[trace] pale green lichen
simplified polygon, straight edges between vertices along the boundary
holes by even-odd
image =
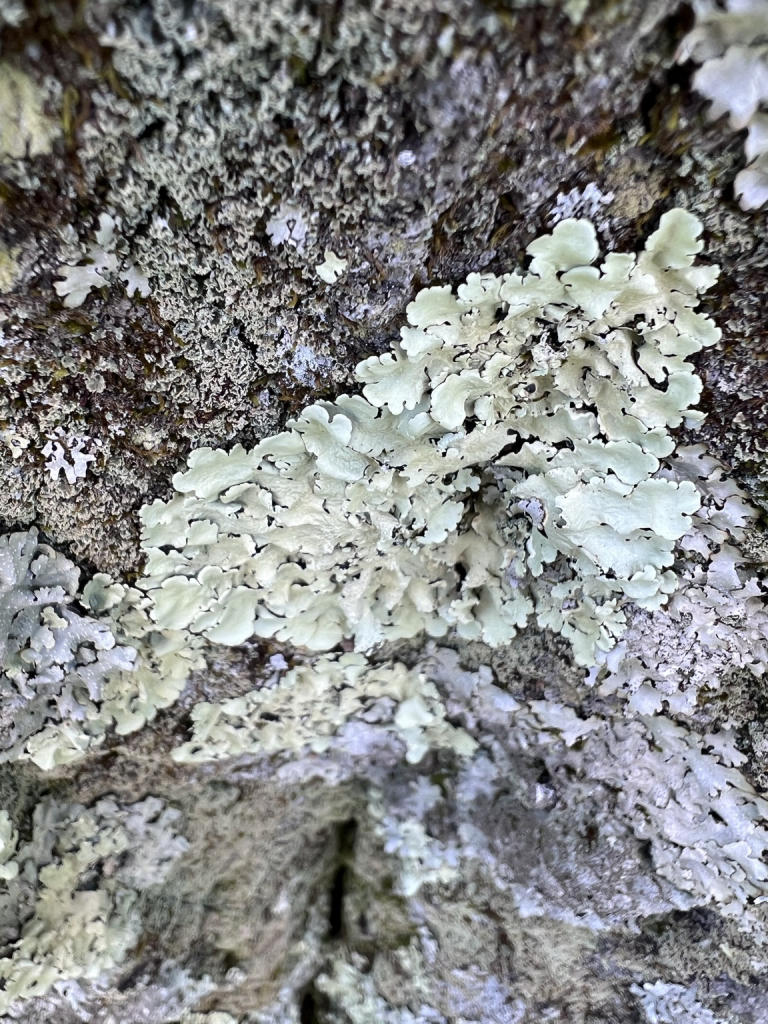
[[[338,954],[316,980],[317,990],[327,997],[343,1016],[343,1020],[349,1024],[402,1024],[447,1024],[446,1017],[431,1007],[423,1004],[415,1013],[407,1007],[396,1007],[380,996],[371,973],[363,973],[359,968],[348,962]]]
[[[154,718],[158,710],[172,705],[178,698],[191,671],[201,664],[200,639],[179,630],[157,628],[148,615],[149,600],[134,588],[114,583],[106,574],[98,574],[84,588],[82,602],[88,609],[105,615],[124,649],[138,652],[134,663],[110,673],[101,692],[99,703],[91,707],[82,722],[67,719],[47,725],[28,739],[23,755],[45,769],[79,759],[92,747],[102,743],[109,729],[113,727],[118,735],[126,735],[139,729]]]
[[[694,482],[703,503],[693,518],[691,530],[680,540],[679,582],[666,610],[655,612],[633,611],[628,628],[617,645],[601,659],[601,668],[592,674],[603,696],[618,694],[629,701],[629,711],[650,714],[661,711],[663,700],[672,714],[693,715],[700,705],[702,691],[723,688],[731,671],[747,667],[755,676],[763,676],[768,665],[768,616],[765,585],[747,565],[748,560],[741,549],[747,527],[754,525],[758,513],[748,504],[745,493],[725,475],[724,468],[699,445],[678,448],[663,473],[671,480]]]
[[[21,160],[50,153],[54,141],[60,133],[60,126],[55,120],[44,113],[46,95],[26,73],[4,60],[0,65],[0,163],[5,163],[9,160]]]
[[[418,762],[430,748],[447,748],[465,755],[473,753],[477,744],[464,732],[445,721],[445,710],[436,687],[418,670],[410,671],[400,663],[370,666],[361,655],[348,654],[318,659],[315,663],[291,669],[272,684],[217,704],[199,703],[192,711],[194,730],[192,739],[172,753],[175,760],[196,762],[263,752],[299,752],[305,748],[317,753],[328,751],[337,735],[352,722],[365,723],[369,732],[395,736],[405,744],[407,761]]]
[[[101,743],[113,725],[119,735],[135,731],[177,699],[192,668],[199,664],[201,640],[176,630],[158,630],[147,614],[148,599],[141,592],[112,582],[110,578],[98,573],[77,599],[80,576],[77,566],[40,540],[35,530],[0,536],[0,690],[3,700],[0,722],[0,760],[30,759],[44,770],[79,759],[90,748]]]
[[[253,635],[276,638],[322,652],[351,637],[358,651],[368,650],[381,641],[449,631],[495,644],[507,642],[531,619],[568,637],[580,664],[594,664],[596,650],[610,648],[626,624],[622,606],[627,599],[650,611],[664,605],[677,583],[672,567],[674,543],[687,532],[701,500],[693,483],[662,478],[659,461],[675,450],[670,428],[701,418],[692,409],[702,386],[686,357],[719,339],[717,327],[693,307],[717,276],[717,268],[693,266],[702,227],[693,216],[677,209],[665,214],[642,254],[608,254],[600,268],[594,227],[587,221],[564,221],[529,246],[529,271],[500,277],[472,275],[455,296],[448,286],[426,289],[408,308],[408,323],[392,353],[366,360],[356,369],[364,394],[309,406],[282,434],[263,440],[253,451],[198,449],[189,458],[189,470],[173,478],[177,494],[170,502],[157,501],[141,510],[148,561],[142,585],[152,599],[152,617],[161,629],[188,629],[217,643],[238,644]]]
[[[14,287],[21,274],[21,270],[17,261],[21,251],[21,247],[7,248],[0,244],[0,294],[8,294]]]
[[[7,813],[0,817],[4,885],[0,900],[0,924],[6,940],[0,963],[0,1013],[15,1015],[20,1003],[45,994],[56,982],[99,978],[121,962],[140,935],[141,922],[136,905],[139,891],[163,881],[174,863],[187,847],[187,840],[174,834],[179,812],[165,808],[161,800],[151,797],[140,803],[124,806],[107,797],[90,808],[46,798],[35,808],[31,838],[17,848],[18,834],[9,832]]]

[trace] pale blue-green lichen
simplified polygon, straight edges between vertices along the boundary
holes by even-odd
[[[3,890],[0,894],[0,925],[3,935],[3,955],[0,959],[0,1013],[16,1016],[23,1001],[44,995],[55,983],[106,977],[125,957],[140,935],[141,921],[137,906],[139,892],[163,881],[188,843],[174,831],[179,814],[154,797],[125,807],[106,797],[89,809],[77,804],[61,803],[48,796],[35,807],[30,839],[20,844],[18,834],[10,829],[7,814],[0,813],[0,832]]]
[[[85,614],[76,603],[80,572],[72,562],[39,540],[36,530],[0,537],[0,688],[3,698],[0,720],[0,760],[17,758],[43,729],[50,726],[78,727],[95,715],[104,696],[108,678],[115,672],[131,672],[137,653],[132,647],[118,643],[110,622]]]
[[[177,631],[157,629],[147,614],[148,599],[136,589],[113,583],[110,578],[98,573],[78,597],[80,571],[69,559],[40,541],[36,530],[0,536],[0,688],[3,698],[0,720],[0,760],[31,759],[45,770],[78,759],[89,749],[103,741],[110,727],[122,735],[137,729],[178,698],[191,668],[199,663],[199,639]]]
[[[455,296],[449,286],[425,289],[408,308],[408,323],[391,353],[365,360],[356,370],[364,394],[309,406],[282,434],[263,440],[253,451],[198,449],[189,457],[189,470],[174,477],[177,496],[142,509],[148,563],[142,585],[152,600],[151,616],[161,629],[188,629],[218,643],[237,644],[256,634],[323,651],[350,637],[361,652],[384,640],[449,633],[497,644],[508,642],[530,619],[569,638],[579,663],[589,666],[624,630],[626,600],[651,611],[664,605],[677,585],[672,552],[701,503],[694,483],[666,479],[659,469],[676,445],[669,429],[700,418],[693,408],[702,386],[687,357],[720,338],[712,320],[695,311],[699,293],[716,281],[717,268],[693,265],[702,245],[698,220],[680,209],[668,212],[640,255],[610,253],[601,265],[594,229],[587,221],[565,221],[529,246],[529,270],[500,277],[472,275]]]

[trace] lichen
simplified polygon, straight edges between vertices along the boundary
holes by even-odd
[[[768,30],[768,13],[762,0],[726,0],[725,11],[710,1],[699,6],[696,26],[680,44],[677,59],[681,62],[691,59],[702,65],[693,78],[693,87],[710,102],[709,119],[716,120],[727,113],[731,130],[738,131],[749,129],[744,150],[749,165],[736,176],[734,189],[743,209],[752,210],[763,206],[768,199],[768,46],[765,41]]]
[[[77,479],[85,477],[89,463],[95,462],[97,457],[95,453],[101,446],[101,442],[88,436],[67,436],[60,432],[49,437],[41,450],[46,459],[45,467],[53,480],[58,480],[62,471],[68,483],[74,484]]]
[[[47,116],[44,111],[46,96],[27,74],[7,61],[0,63],[0,163],[41,156],[50,152],[54,141],[60,133],[60,127],[54,119]]]
[[[44,769],[79,759],[92,747],[101,743],[112,726],[121,735],[138,729],[177,698],[192,668],[199,662],[199,640],[171,630],[158,631],[146,614],[147,600],[138,590],[116,584],[100,573],[86,585],[78,600],[80,572],[71,561],[38,539],[37,531],[0,536],[0,684],[3,690],[3,702],[0,760],[30,759]]]
[[[687,986],[658,981],[652,984],[646,982],[642,987],[633,985],[632,990],[637,996],[646,1024],[727,1024],[726,1019],[715,1014],[701,1003],[697,997],[697,989],[695,985]]]
[[[218,643],[238,644],[255,634],[323,651],[350,637],[361,652],[386,639],[448,633],[503,644],[531,619],[568,637],[580,664],[593,665],[597,650],[608,650],[625,627],[624,601],[652,611],[664,605],[678,583],[672,565],[674,543],[686,533],[701,501],[693,482],[665,479],[659,463],[675,449],[669,429],[701,417],[692,408],[702,387],[686,357],[720,336],[708,317],[693,312],[699,294],[718,276],[715,268],[693,266],[701,227],[693,216],[678,210],[665,214],[641,255],[609,254],[598,270],[595,231],[587,221],[565,221],[529,246],[530,269],[500,277],[472,275],[455,296],[448,286],[423,290],[408,308],[408,323],[391,353],[365,360],[356,370],[364,394],[311,405],[281,434],[264,440],[250,452],[237,445],[230,453],[205,447],[191,453],[188,472],[175,476],[176,497],[143,508],[144,541],[149,557],[142,585],[152,600],[152,616],[160,628],[188,629]]]
[[[343,748],[345,739],[336,735],[354,723],[367,726],[368,733],[392,734],[405,745],[407,762],[419,762],[430,748],[447,748],[468,756],[475,750],[475,742],[465,733],[448,724],[438,690],[418,671],[410,671],[400,663],[370,666],[361,655],[346,654],[339,657],[320,658],[313,663],[297,667],[241,697],[231,698],[218,704],[198,703],[192,711],[193,735],[190,741],[172,752],[175,761],[198,762],[263,752],[299,752],[304,748],[319,753],[328,751],[334,741]],[[366,737],[367,744],[373,741],[373,735]]]
[[[137,905],[138,893],[165,880],[175,861],[186,850],[186,840],[174,832],[179,814],[154,797],[125,807],[106,797],[89,809],[77,804],[61,803],[48,796],[34,810],[31,838],[16,848],[11,862],[3,849],[5,885],[0,904],[4,956],[0,957],[0,976],[4,983],[0,996],[0,1012],[15,1015],[23,1002],[46,994],[54,984],[77,979],[96,979],[106,975],[123,960],[142,930]],[[9,844],[15,848],[19,841],[14,835]]]
[[[56,294],[63,299],[64,306],[69,309],[81,306],[91,290],[109,287],[119,279],[124,282],[127,294],[131,299],[137,292],[145,299],[150,293],[150,285],[147,276],[137,269],[126,256],[127,248],[119,234],[121,221],[103,212],[99,219],[99,227],[95,233],[95,241],[88,246],[84,263],[61,266],[58,272],[63,278],[53,284]]]
[[[744,667],[760,678],[768,665],[768,612],[765,607],[766,587],[748,564],[748,556],[742,550],[747,528],[754,528],[758,512],[746,501],[746,495],[726,474],[723,467],[699,446],[678,448],[664,472],[672,480],[694,482],[703,502],[693,517],[691,530],[680,540],[679,584],[665,612],[632,611],[627,631],[614,649],[601,659],[602,667],[594,675],[603,695],[618,694],[629,700],[630,710],[653,714],[661,710],[663,700],[672,714],[692,715],[699,709],[702,695],[721,688],[731,672]]]
[[[54,724],[86,722],[104,698],[108,679],[113,672],[131,671],[137,654],[133,647],[118,643],[110,623],[77,611],[75,599],[79,582],[79,571],[71,561],[39,541],[36,531],[0,536],[0,684],[3,694],[0,760],[18,757],[44,728]]]

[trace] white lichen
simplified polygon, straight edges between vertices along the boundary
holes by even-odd
[[[677,56],[679,63],[691,59],[702,65],[693,78],[693,87],[711,102],[709,118],[714,121],[727,114],[733,131],[749,130],[744,148],[748,164],[736,177],[733,187],[743,209],[750,210],[763,206],[768,199],[768,11],[763,0],[726,0],[725,11],[711,3],[700,4],[696,26],[681,43]]]
[[[102,442],[86,435],[78,436],[69,436],[60,430],[50,436],[40,452],[46,457],[45,467],[53,480],[57,480],[62,471],[68,483],[72,484],[86,476],[88,465],[96,460]]]
[[[595,219],[604,216],[607,212],[602,208],[610,205],[615,197],[613,192],[603,193],[595,182],[591,182],[582,189],[574,188],[567,193],[558,193],[555,204],[550,215],[550,220],[553,225],[563,220],[579,216]]]
[[[127,295],[132,298],[138,292],[140,296],[147,297],[151,290],[148,277],[131,262],[125,242],[120,236],[121,220],[103,212],[99,218],[99,226],[95,233],[95,242],[88,246],[83,262],[73,265],[62,265],[58,271],[63,280],[54,282],[54,288],[58,296],[63,298],[63,304],[67,309],[81,306],[91,290],[109,287],[119,279],[124,282]]]
[[[287,245],[293,247],[300,253],[304,250],[306,243],[309,229],[309,225],[301,209],[290,204],[282,203],[278,210],[266,223],[267,232],[273,245]]]
[[[335,284],[345,271],[348,265],[348,260],[338,257],[331,249],[326,249],[324,253],[324,259],[323,263],[316,265],[315,269],[319,277],[327,284]]]
[[[721,913],[738,919],[745,929],[760,929],[749,908],[755,902],[764,901],[768,895],[768,804],[737,768],[746,762],[729,730],[703,735],[685,729],[661,715],[645,715],[632,719],[578,718],[572,709],[549,701],[527,702],[515,716],[515,725],[535,744],[561,743],[571,750],[560,755],[563,762],[584,776],[614,787],[618,793],[617,814],[628,822],[639,839],[649,842],[656,872],[683,892],[691,894],[700,906],[714,904]],[[568,728],[574,723],[580,723],[576,734]]]
[[[717,1015],[701,1004],[697,997],[697,990],[695,985],[687,987],[682,985],[658,981],[652,984],[647,983],[642,986],[632,986],[631,990],[637,997],[647,1024],[727,1024],[725,1019]]]
[[[217,643],[239,644],[255,633],[323,652],[350,637],[365,652],[382,640],[449,632],[495,644],[507,642],[531,619],[568,637],[580,664],[593,665],[598,650],[608,650],[625,627],[624,602],[652,611],[664,605],[678,583],[672,568],[674,543],[686,534],[701,501],[694,483],[665,478],[660,464],[675,448],[669,429],[701,417],[692,410],[702,386],[686,357],[718,340],[719,332],[706,316],[694,312],[699,293],[716,280],[717,268],[694,266],[701,226],[695,218],[677,209],[665,214],[642,254],[609,254],[598,270],[595,231],[587,221],[565,221],[529,246],[530,269],[500,277],[472,275],[455,296],[448,286],[426,289],[408,308],[408,323],[391,353],[365,360],[356,370],[364,394],[311,405],[281,434],[264,440],[253,451],[198,449],[174,481],[177,494],[170,502],[157,501],[141,510],[148,561],[144,581],[158,628],[189,630]]]

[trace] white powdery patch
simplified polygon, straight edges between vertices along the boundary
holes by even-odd
[[[687,533],[701,500],[695,484],[664,477],[660,462],[675,450],[670,428],[702,417],[692,410],[702,386],[686,358],[720,337],[710,319],[694,311],[699,296],[717,277],[717,268],[693,266],[702,225],[681,209],[665,213],[642,254],[608,254],[599,268],[595,229],[587,221],[564,221],[528,247],[528,272],[471,276],[455,295],[448,286],[425,289],[408,308],[408,322],[392,352],[363,361],[356,370],[364,394],[311,405],[282,434],[263,440],[253,451],[198,449],[174,481],[177,494],[170,502],[157,501],[141,510],[148,561],[142,586],[150,594],[152,618],[161,629],[187,629],[217,643],[238,644],[256,634],[324,652],[349,637],[362,652],[385,640],[448,633],[504,644],[532,619],[570,639],[578,662],[591,666],[625,629],[625,601],[654,612],[678,586],[672,567],[674,543]]]
[[[693,77],[694,88],[711,102],[709,117],[713,121],[728,113],[730,127],[735,131],[749,129],[744,151],[749,165],[735,177],[735,192],[743,209],[750,210],[763,206],[768,199],[768,8],[763,0],[726,0],[726,10],[719,10],[714,3],[700,3],[697,24],[681,44],[677,56],[679,63],[691,59],[703,65]]]

